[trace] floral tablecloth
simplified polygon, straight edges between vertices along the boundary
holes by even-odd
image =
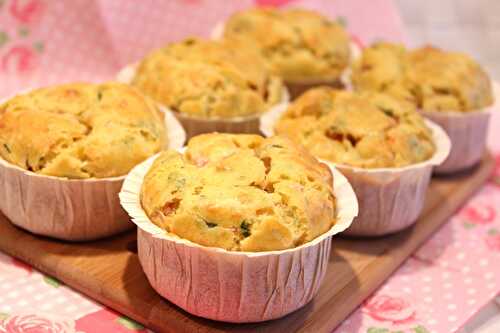
[[[317,9],[345,24],[356,40],[361,43],[368,43],[378,39],[405,41],[404,30],[394,6],[390,0],[353,1],[347,0],[254,0],[235,1],[203,0],[136,1],[132,0],[74,0],[70,1],[28,0],[0,0],[0,97],[32,87],[71,80],[97,81],[111,78],[122,66],[138,59],[148,51],[169,41],[192,35],[208,36],[212,27],[236,10],[253,5],[294,5]],[[396,333],[455,332],[484,305],[500,292],[500,160],[500,115],[494,114],[490,137],[490,147],[496,154],[497,168],[490,181],[443,227],[401,266],[373,295],[336,329],[334,333]],[[23,263],[0,252],[0,332],[146,332],[146,328],[100,305],[65,286],[55,279],[40,273]]]

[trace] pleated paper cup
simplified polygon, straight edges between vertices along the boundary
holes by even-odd
[[[325,79],[317,80],[319,79],[309,79],[293,81],[284,81],[289,94],[290,99],[294,100],[308,90],[320,86],[328,86],[339,89],[352,89],[351,81],[350,79],[351,73],[350,64],[361,55],[361,49],[356,43],[351,40],[350,45],[351,57],[349,66],[343,71],[340,77],[329,80]],[[225,22],[218,22],[211,31],[210,38],[214,40],[218,40],[223,38]]]
[[[216,132],[225,133],[232,133],[259,134],[260,120],[261,114],[252,115],[227,118],[221,118],[213,117],[209,118],[203,117],[198,117],[169,110],[172,112],[182,125],[186,133],[187,140],[199,134]],[[116,80],[123,83],[130,84],[136,72],[138,64],[131,64],[122,69],[116,76]],[[290,98],[288,90],[284,87],[282,93],[282,100],[277,104],[269,108],[271,109],[280,108],[288,104]],[[165,105],[164,107],[168,109]]]
[[[126,176],[106,178],[78,179],[71,179],[43,175],[22,169],[0,158],[0,209],[7,218],[15,225],[36,234],[64,240],[77,241],[87,241],[114,235],[134,227],[125,211],[121,207],[118,195]],[[166,111],[165,118],[170,148],[178,148],[183,146],[186,135],[174,116]]]
[[[155,156],[134,168],[125,180],[120,196],[121,203],[138,227],[138,254],[143,269],[152,287],[162,296],[186,311],[194,315],[214,320],[239,323],[264,321],[281,317],[300,308],[309,302],[318,291],[325,274],[330,254],[332,236],[348,228],[357,214],[358,208],[355,194],[346,178],[335,169],[331,168],[334,180],[334,194],[337,200],[336,223],[330,230],[310,242],[296,248],[278,251],[258,252],[240,252],[202,246],[168,233],[151,222],[141,206],[140,195],[143,179],[156,157]]]
[[[450,174],[468,169],[479,163],[485,151],[487,138],[488,129],[491,113],[491,108],[486,108],[481,110],[469,112],[452,112],[434,111],[421,111],[422,115],[427,118],[440,125],[447,132],[452,144],[450,154],[443,164],[438,166],[433,170],[437,174]]]
[[[352,226],[342,234],[357,236],[379,236],[393,233],[404,229],[415,223],[422,211],[433,168],[441,164],[447,157],[450,151],[451,143],[444,130],[430,120],[425,120],[426,125],[431,129],[433,140],[436,146],[436,151],[430,159],[420,163],[398,168],[360,168],[323,161],[331,166],[335,166],[345,175],[353,187],[358,199],[360,211]],[[265,136],[274,136],[274,125],[286,110],[278,111],[265,115],[261,122],[261,130]]]

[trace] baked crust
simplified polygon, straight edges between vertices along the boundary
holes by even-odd
[[[397,99],[385,94],[370,92],[353,92],[337,90],[327,87],[318,87],[310,90],[293,102],[275,125],[275,132],[279,135],[286,135],[307,148],[311,154],[319,158],[346,165],[365,168],[400,167],[413,164],[427,160],[435,153],[435,147],[430,129],[425,125],[423,117],[416,111],[412,104]]]
[[[335,199],[333,193],[333,180],[329,168],[315,159],[301,147],[282,137],[265,138],[255,135],[243,135],[211,133],[198,136],[191,139],[184,154],[173,151],[164,152],[157,158],[145,177],[141,192],[141,203],[147,214],[153,222],[172,234],[202,245],[237,251],[262,251],[287,249],[306,243],[329,230],[335,222]]]
[[[337,81],[349,63],[350,55],[349,36],[341,26],[316,12],[303,9],[280,10],[260,7],[237,13],[231,16],[225,24],[224,37],[240,37],[260,51],[275,73],[283,78],[285,82]]]
[[[14,97],[0,106],[0,157],[17,166],[39,174],[79,179],[112,177],[125,175],[134,166],[159,151],[167,145],[166,131],[164,123],[163,114],[151,100],[145,97],[135,88],[119,83],[92,84],[84,83],[74,83],[39,89]]]

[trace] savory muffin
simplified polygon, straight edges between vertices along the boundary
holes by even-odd
[[[400,167],[424,161],[430,158],[435,150],[431,132],[420,115],[411,104],[397,99],[385,94],[370,92],[352,92],[336,90],[328,87],[321,87],[310,90],[297,99],[282,116],[275,125],[275,133],[279,135],[286,135],[304,145],[314,156],[343,165],[365,168]]]
[[[135,165],[166,147],[167,143],[163,114],[151,100],[145,97],[136,89],[127,85],[116,83],[93,84],[83,83],[74,83],[40,89],[14,97],[0,106],[0,157],[19,167],[39,174],[77,179],[114,177],[125,175]]]
[[[237,39],[230,39],[222,41],[214,41],[191,38],[178,43],[170,44],[147,55],[140,63],[131,84],[175,112],[199,118],[231,118],[243,116],[256,115],[263,112],[281,100],[282,84],[279,78],[270,74],[269,69],[259,54]]]
[[[425,47],[407,51],[403,46],[386,43],[378,43],[364,50],[361,56],[353,65],[352,82],[356,90],[372,90],[385,92],[412,102],[418,108],[428,111],[446,111],[467,112],[481,109],[491,105],[493,101],[491,82],[488,76],[480,66],[468,56],[461,53],[444,51],[434,47]]]
[[[350,57],[349,36],[341,26],[316,12],[303,9],[280,10],[269,8],[253,8],[233,15],[225,22],[224,38],[238,36],[261,52],[275,73],[282,77],[285,82],[338,81],[344,69],[348,66]]]
[[[152,222],[174,235],[205,246],[217,247],[233,251],[265,251],[292,248],[307,242],[328,231],[335,222],[335,199],[333,193],[333,181],[329,168],[315,159],[301,147],[282,137],[263,138],[256,135],[241,135],[213,133],[198,136],[191,139],[184,154],[174,151],[167,151],[158,157],[144,179],[141,192],[141,204]]]

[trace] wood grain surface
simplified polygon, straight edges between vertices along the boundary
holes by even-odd
[[[337,238],[333,240],[332,252],[324,282],[317,296],[305,307],[281,319],[257,324],[230,324],[212,321],[192,316],[157,295],[147,281],[141,269],[136,252],[135,231],[96,242],[84,243],[70,243],[35,236],[12,225],[0,213],[0,250],[27,262],[40,270],[57,278],[73,288],[116,310],[158,332],[316,332],[330,332],[369,295],[421,244],[430,236],[482,185],[492,172],[494,162],[490,154],[486,154],[480,166],[452,177],[433,178],[427,197],[423,214],[415,226],[395,235],[372,239]]]

